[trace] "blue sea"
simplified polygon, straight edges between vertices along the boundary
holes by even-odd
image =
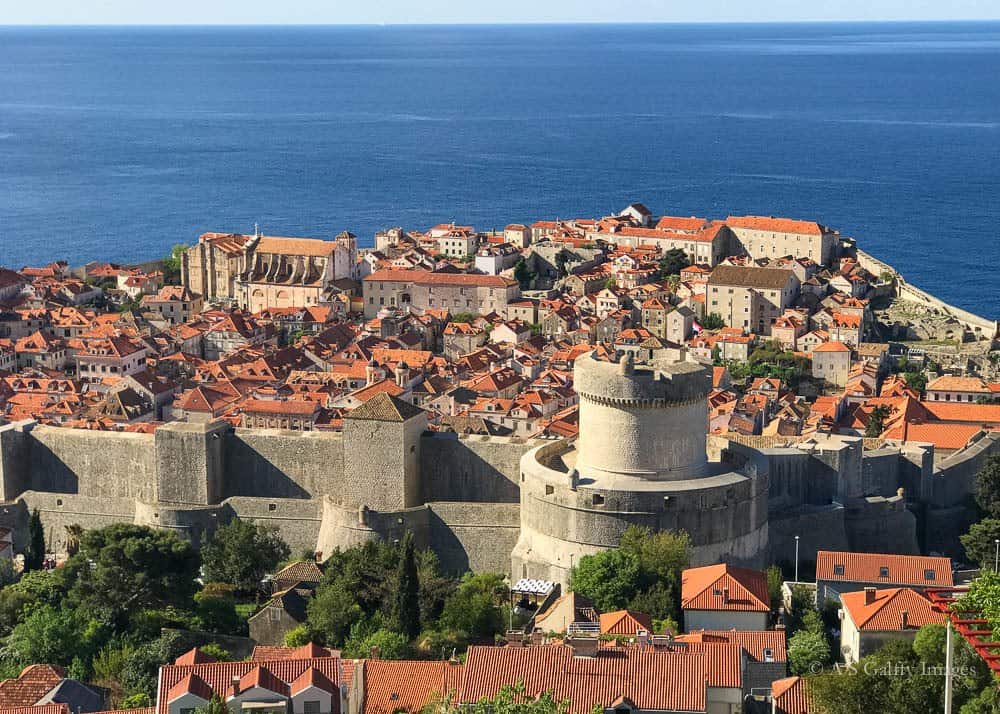
[[[257,221],[267,233],[328,237],[346,228],[370,245],[375,230],[392,225],[421,228],[452,219],[484,229],[543,218],[605,215],[639,199],[657,213],[722,217],[732,213],[778,214],[819,220],[857,238],[865,249],[897,266],[912,282],[964,308],[1000,318],[1000,23],[888,24],[285,27],[191,28],[0,28],[0,264],[16,267],[55,259],[136,261],[161,256],[175,243],[192,242],[204,231],[250,231]]]

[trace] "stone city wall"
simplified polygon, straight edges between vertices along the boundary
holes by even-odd
[[[859,249],[856,252],[859,265],[876,275],[886,272],[893,274],[896,279],[896,292],[899,299],[936,308],[953,317],[976,334],[988,339],[995,339],[1000,331],[998,327],[998,321],[990,320],[960,308],[955,307],[926,292],[907,282],[895,268]]]
[[[466,436],[439,432],[425,434],[421,441],[421,494],[423,502],[450,501],[476,502],[519,503],[520,498],[519,477],[521,455],[543,442],[536,440],[526,440],[508,437]]]

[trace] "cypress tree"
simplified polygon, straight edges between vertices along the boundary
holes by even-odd
[[[403,540],[398,569],[397,588],[395,596],[395,622],[397,631],[404,635],[411,641],[420,634],[419,585],[414,546],[412,534],[407,532]]]
[[[24,571],[41,569],[46,554],[45,533],[37,507],[32,513],[29,521],[28,532],[29,540],[24,559]]]

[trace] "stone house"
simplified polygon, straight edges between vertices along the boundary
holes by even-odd
[[[721,265],[714,269],[708,281],[706,312],[720,316],[728,326],[741,328],[769,336],[772,323],[792,305],[798,295],[799,282],[792,271],[785,269],[763,268]]]
[[[154,295],[144,295],[141,306],[154,312],[170,325],[176,325],[187,322],[202,311],[204,301],[201,295],[194,293],[184,286],[164,286]]]
[[[257,612],[248,619],[249,636],[257,645],[271,646],[283,645],[286,634],[306,620],[308,600],[312,597],[314,589],[303,587],[292,587],[273,594],[270,600]]]
[[[729,216],[725,222],[734,235],[740,247],[753,259],[791,256],[808,258],[820,265],[828,266],[832,264],[839,238],[837,232],[816,222],[766,216]]]
[[[139,373],[146,369],[146,359],[151,353],[150,347],[140,340],[131,338],[125,335],[118,335],[106,338],[88,341],[85,350],[76,353],[75,358],[78,377],[82,380],[98,384],[109,378],[118,378]]]
[[[667,338],[667,325],[666,318],[667,314],[670,309],[663,301],[655,297],[651,297],[642,303],[641,312],[641,317],[642,327],[658,337]]]
[[[30,335],[16,340],[14,344],[14,350],[17,360],[18,370],[33,367],[59,371],[65,369],[70,363],[67,346],[63,340],[48,337],[41,330]]]
[[[819,345],[812,350],[812,376],[843,388],[847,383],[850,373],[852,354],[850,347],[840,341],[830,341]]]
[[[665,337],[668,341],[677,344],[682,344],[688,340],[692,334],[695,317],[694,313],[689,307],[681,306],[666,314],[665,321],[666,324]]]
[[[489,336],[485,330],[469,323],[463,323],[449,322],[445,327],[443,335],[443,354],[450,359],[454,360],[463,355],[472,353],[479,347],[486,343]]]
[[[960,377],[945,375],[931,380],[926,386],[926,401],[965,402],[974,402],[980,399],[987,399],[995,396],[1000,397],[1000,385],[989,385],[978,377]]]
[[[517,281],[500,276],[459,273],[432,272],[416,270],[383,269],[370,274],[363,281],[365,319],[373,319],[384,308],[446,309],[453,313],[468,312],[476,314],[505,313],[508,304],[521,296]]]

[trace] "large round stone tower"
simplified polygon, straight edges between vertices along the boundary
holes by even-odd
[[[549,443],[526,453],[521,462],[521,534],[512,556],[513,576],[542,578],[565,583],[577,558],[617,546],[624,529],[633,524],[660,530],[684,530],[691,536],[694,565],[723,561],[758,566],[767,549],[767,475],[757,463],[727,459],[721,462],[709,461],[706,454],[707,395],[711,387],[710,369],[689,360],[654,359],[651,363],[634,364],[628,353],[616,363],[599,360],[590,352],[575,361],[574,387],[580,398],[578,439]]]

